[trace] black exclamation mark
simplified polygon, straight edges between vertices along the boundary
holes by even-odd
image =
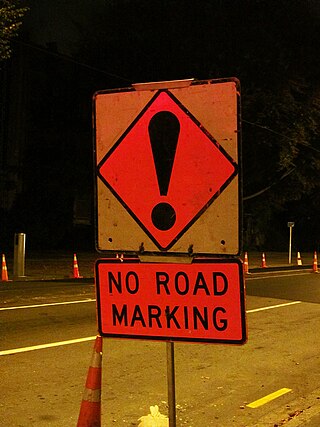
[[[155,166],[159,187],[160,195],[167,196],[173,166],[177,145],[180,129],[180,124],[178,118],[172,113],[165,110],[154,115],[150,121],[148,128]],[[173,227],[176,220],[176,214],[174,209],[169,203],[161,202],[153,208],[151,216],[154,226],[160,230],[166,231]]]

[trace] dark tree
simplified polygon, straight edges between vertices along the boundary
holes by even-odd
[[[240,79],[242,98],[242,134],[245,246],[279,249],[286,244],[287,220],[295,221],[296,244],[302,251],[302,243],[309,249],[317,248],[320,231],[319,219],[320,167],[320,58],[318,46],[320,38],[320,8],[318,0],[105,0],[100,0],[99,11],[89,8],[85,18],[64,14],[65,24],[77,29],[79,40],[67,41],[78,49],[71,59],[61,55],[57,46],[44,44],[41,49],[32,45],[24,33],[24,67],[16,97],[10,97],[10,101],[19,105],[17,117],[25,125],[13,129],[12,143],[17,143],[17,134],[26,146],[22,166],[23,185],[9,219],[17,217],[33,231],[38,224],[40,236],[33,241],[41,240],[43,222],[49,235],[54,235],[57,244],[64,245],[72,228],[73,214],[77,193],[91,203],[92,183],[91,98],[95,90],[129,86],[133,83],[188,78],[205,79],[235,76]],[[63,11],[65,6],[58,2],[56,7]],[[7,8],[12,2],[0,0]],[[24,105],[18,100],[26,100]]]
[[[10,44],[11,40],[18,35],[18,31],[22,23],[22,19],[26,12],[27,12],[28,8],[21,6],[21,2],[18,0],[1,0],[0,3],[0,62],[9,58],[11,53],[11,49]]]
[[[118,76],[117,86],[123,86],[130,82],[164,80],[194,77],[199,79],[235,76],[240,79],[242,86],[244,196],[245,219],[249,216],[252,232],[247,234],[246,244],[254,244],[258,240],[271,247],[276,240],[266,230],[277,229],[286,231],[286,216],[300,216],[292,210],[292,206],[311,205],[320,188],[320,146],[319,142],[320,126],[320,57],[318,53],[318,43],[320,39],[320,7],[317,0],[249,0],[199,1],[165,0],[145,1],[116,0],[106,2],[105,14],[99,16],[91,26],[91,30],[81,44],[80,57]],[[320,215],[320,206],[315,205],[315,216]],[[314,232],[319,231],[319,226],[314,222]]]

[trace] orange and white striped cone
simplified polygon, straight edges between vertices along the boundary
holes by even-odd
[[[266,268],[267,267],[266,262],[266,258],[265,253],[262,253],[262,259],[261,266],[262,268]]]
[[[6,282],[9,281],[7,268],[5,256],[6,255],[2,254],[2,269],[1,280],[2,282]]]
[[[73,265],[73,278],[81,278],[84,276],[80,276],[78,264],[76,254],[74,254]]]
[[[297,265],[300,266],[302,265],[302,259],[300,253],[301,252],[297,252]]]
[[[317,257],[317,253],[315,250],[313,260],[313,269],[312,271],[316,273],[318,273],[318,268]]]
[[[101,427],[101,389],[102,367],[102,337],[97,335],[95,342],[90,365],[88,371],[86,383],[84,391],[78,420],[77,427]]]
[[[244,259],[243,268],[244,274],[249,274],[249,270],[248,255],[246,251],[244,255]]]

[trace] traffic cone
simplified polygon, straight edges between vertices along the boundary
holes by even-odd
[[[313,260],[313,272],[318,273],[318,268],[317,257],[317,253],[315,250]]]
[[[6,282],[9,281],[7,268],[6,263],[5,255],[3,253],[2,255],[2,271],[1,280],[2,282]]]
[[[89,368],[85,387],[84,391],[78,420],[77,427],[101,427],[101,388],[102,366],[102,337],[98,335],[96,338]]]
[[[300,253],[301,252],[297,252],[297,265],[300,265],[301,267],[302,263],[302,259]]]
[[[80,276],[79,271],[79,270],[76,254],[74,254],[73,265],[73,278],[81,278],[84,276]]]
[[[249,274],[249,268],[248,259],[248,255],[246,251],[244,255],[244,259],[243,268],[244,274]]]
[[[265,253],[262,253],[262,261],[261,266],[262,268],[266,268],[267,267],[266,262],[266,258]]]

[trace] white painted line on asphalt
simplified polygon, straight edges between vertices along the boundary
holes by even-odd
[[[279,308],[287,306],[296,305],[294,304],[299,304],[303,301],[292,301],[294,302],[285,303],[276,305],[268,306],[260,308],[248,310],[247,309],[246,313],[250,313],[263,311],[272,309]]]
[[[6,350],[0,351],[0,356],[9,355],[25,352],[36,350],[38,350],[55,347],[83,342],[88,341],[94,340],[97,336],[88,337],[70,340],[57,342],[38,345]],[[301,303],[301,301],[293,301],[295,302],[286,303],[254,309],[248,310],[245,312],[251,313],[263,311],[297,304]],[[96,300],[93,299],[91,300],[78,301],[68,302],[70,303],[91,302]],[[69,304],[67,303],[53,303],[56,304]],[[39,305],[44,307],[45,305]],[[31,306],[26,306],[27,308]],[[49,305],[51,304],[46,304]]]
[[[94,302],[97,300],[95,299],[86,299],[88,300],[83,300],[71,301],[52,303],[40,304],[21,306],[8,307],[0,308],[0,311],[13,310],[20,309],[35,308],[51,306],[67,305],[72,304],[86,303],[90,302]],[[260,308],[256,309],[248,310],[245,312],[249,313],[261,311],[287,306],[301,303],[301,301],[293,301],[295,302],[286,303],[270,306]]]
[[[257,277],[259,276],[252,277],[254,276],[247,277],[246,275],[245,280],[245,281],[252,280],[258,280],[274,278],[290,277],[295,276],[309,275],[312,273],[308,272],[307,273],[291,274],[283,274],[273,275],[272,273],[272,277],[270,274],[273,272],[268,272],[268,276],[263,276]],[[267,274],[265,273],[251,273],[254,274]]]
[[[26,352],[30,351],[43,349],[62,346],[72,344],[84,342],[93,340],[97,337],[95,336],[89,336],[91,337],[87,337],[76,339],[51,343],[26,347],[19,348],[0,351],[0,356],[9,355]]]
[[[72,304],[86,303],[90,302],[94,302],[97,300],[95,299],[88,299],[84,300],[68,301],[63,302],[49,303],[39,304],[20,306],[6,307],[0,308],[0,311],[12,310],[21,309],[35,308],[51,306],[67,305]]]

